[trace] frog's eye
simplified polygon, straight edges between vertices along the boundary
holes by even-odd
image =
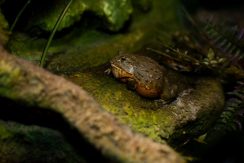
[[[120,61],[121,59],[121,63],[122,62],[126,61],[126,57],[121,57]]]

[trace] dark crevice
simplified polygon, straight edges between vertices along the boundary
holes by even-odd
[[[29,126],[33,125],[37,125],[43,127],[49,128],[51,129],[60,131],[65,137],[68,142],[70,143],[77,153],[77,154],[81,156],[88,162],[97,162],[98,159],[102,162],[111,162],[105,158],[102,154],[102,153],[93,147],[95,146],[86,141],[84,137],[73,127],[69,125],[67,121],[59,114],[56,112],[50,110],[38,108],[36,107],[30,107],[5,98],[0,97],[0,107],[1,105],[0,114],[0,119],[6,121],[12,121]],[[96,156],[95,158],[93,157]]]

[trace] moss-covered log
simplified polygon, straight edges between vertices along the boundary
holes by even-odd
[[[0,95],[15,101],[21,102],[27,105],[41,108],[38,111],[52,110],[62,115],[62,116],[70,126],[76,128],[81,135],[83,137],[106,157],[114,161],[121,162],[175,162],[179,163],[184,161],[181,157],[168,146],[165,144],[159,144],[139,134],[133,132],[127,127],[120,124],[117,119],[102,109],[93,98],[78,86],[75,85],[60,77],[54,75],[23,60],[17,58],[8,53],[1,47],[0,54]]]

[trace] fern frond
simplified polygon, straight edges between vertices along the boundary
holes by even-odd
[[[221,23],[217,23],[212,20],[214,19],[208,18],[205,22],[194,19],[183,6],[182,10],[184,14],[185,21],[190,32],[196,39],[202,47],[202,51],[203,50],[207,48],[212,48],[216,54],[217,55],[221,58],[225,58],[228,60],[228,64],[227,64],[223,66],[229,65],[233,65],[237,66],[242,69],[244,68],[243,62],[244,56],[244,29],[240,28],[238,25],[228,24],[227,22]]]
[[[224,109],[219,118],[213,127],[208,131],[206,139],[207,141],[215,139],[229,133],[243,130],[243,125],[244,125],[243,121],[244,115],[244,82],[237,82],[236,86],[235,86],[233,91],[226,93],[226,103]]]
[[[244,58],[244,54],[243,37],[244,33],[242,29],[241,31],[238,26],[228,26],[223,24],[221,25],[216,25],[213,23],[208,23],[204,26],[203,30],[206,34],[208,40],[212,46],[214,48],[218,50],[218,55],[228,58],[230,64],[237,65],[238,65],[240,61]]]

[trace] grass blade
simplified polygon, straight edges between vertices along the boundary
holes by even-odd
[[[10,28],[10,32],[12,32],[14,28],[16,25],[16,24],[18,21],[20,17],[23,13],[29,4],[30,4],[31,0],[28,0],[22,8],[16,17],[13,23]]]
[[[49,37],[44,49],[40,60],[40,66],[43,67],[44,65],[45,60],[48,49],[50,45],[57,30],[59,25],[64,17],[71,4],[73,0],[70,0],[63,10],[58,19],[56,23],[57,24],[55,24],[50,36]]]

